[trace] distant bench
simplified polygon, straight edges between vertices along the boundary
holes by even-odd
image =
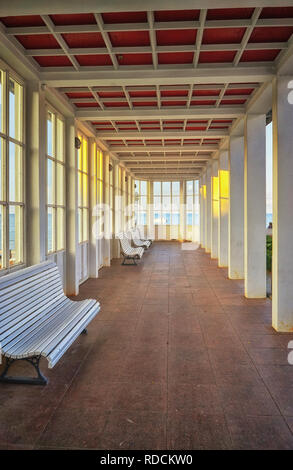
[[[60,275],[56,264],[51,262],[46,262],[14,272],[0,278],[0,345],[2,349],[2,354],[6,360],[4,370],[0,378],[0,382],[34,384],[45,385],[47,380],[40,371],[39,363],[42,356],[48,360],[48,367],[52,369],[59,360],[80,334],[86,332],[86,327],[98,313],[100,309],[100,305],[98,301],[90,299],[81,301],[72,301],[64,295]],[[7,375],[8,369],[15,360],[26,360],[36,369],[37,377],[12,377]]]

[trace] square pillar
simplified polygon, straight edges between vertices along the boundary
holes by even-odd
[[[218,231],[219,209],[219,188],[218,165],[218,160],[214,160],[212,163],[211,172],[212,172],[211,181],[211,258],[215,260],[218,256]]]
[[[89,151],[89,170],[90,172],[89,177],[90,181],[89,194],[89,224],[90,228],[89,237],[89,276],[92,278],[98,278],[99,260],[98,240],[99,232],[97,229],[99,222],[100,212],[96,207],[98,202],[97,195],[97,151],[96,144],[93,138],[90,138],[88,147]]]
[[[272,325],[278,331],[289,332],[293,332],[293,288],[292,284],[293,274],[293,219],[292,215],[293,199],[293,160],[292,156],[293,142],[293,133],[292,129],[293,115],[293,99],[292,95],[293,81],[293,77],[281,76],[275,79],[273,86],[273,113],[272,117],[273,129],[273,229],[272,233],[273,241],[272,266]]]
[[[104,201],[103,207],[104,207],[103,213],[104,223],[104,251],[103,266],[110,266],[111,264],[111,223],[110,219],[111,215],[110,204],[110,174],[109,169],[110,159],[109,154],[104,154],[104,158],[103,162],[104,168],[103,167],[104,185],[104,197],[103,201]]]
[[[245,281],[245,296],[248,298],[266,298],[266,182],[266,116],[263,114],[247,114],[245,122],[244,174],[244,259]]]
[[[221,151],[219,157],[219,211],[218,234],[218,267],[224,267],[228,266],[228,227],[229,205],[229,164],[228,151]]]
[[[230,199],[229,203],[228,244],[228,277],[231,279],[244,279],[244,136],[230,137],[229,164],[229,170],[230,174],[229,183],[229,191]]]
[[[206,194],[205,215],[205,251],[208,253],[212,252],[211,251],[211,165],[207,165],[206,176]]]
[[[205,238],[206,218],[206,171],[204,171],[201,177],[200,199],[200,226],[201,240],[200,240],[202,249],[203,248],[205,248]]]
[[[75,122],[74,118],[66,118],[66,229],[66,272],[65,293],[68,295],[77,295],[79,291],[79,271],[77,265],[78,241],[78,190],[76,165],[77,159],[75,145]]]
[[[46,214],[46,184],[46,120],[45,93],[41,88],[39,82],[28,82],[26,90],[26,140],[27,144],[26,157],[26,217],[28,221],[26,228],[26,263],[28,266],[43,262],[46,258],[46,229],[47,225]]]

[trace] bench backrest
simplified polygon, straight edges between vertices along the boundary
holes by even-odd
[[[49,262],[45,262],[0,277],[0,341],[2,348],[6,343],[5,339],[14,332],[23,329],[28,322],[33,322],[41,313],[49,309],[51,304],[60,298],[65,297],[58,268],[55,263]]]

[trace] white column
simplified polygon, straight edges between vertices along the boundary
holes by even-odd
[[[26,262],[28,266],[38,263],[46,259],[46,229],[47,225],[46,214],[46,192],[44,188],[46,187],[46,121],[45,92],[40,88],[39,82],[28,82],[26,90],[26,139],[27,143],[26,160],[26,217],[27,221],[26,240]]]
[[[218,234],[218,267],[224,267],[228,266],[228,227],[229,205],[229,170],[228,151],[226,150],[221,152],[220,151],[219,160],[219,211]]]
[[[113,243],[114,251],[114,257],[116,258],[120,258],[120,245],[119,241],[116,237],[116,234],[120,232],[122,230],[121,225],[121,200],[119,192],[119,187],[120,183],[119,178],[119,165],[115,162],[113,170],[114,172],[114,239]]]
[[[184,181],[180,181],[180,217],[179,234],[179,239],[183,242],[186,238],[186,209],[185,200],[186,202],[185,193],[186,193],[185,188],[186,182]]]
[[[111,255],[110,246],[111,242],[110,225],[111,227],[110,220],[111,215],[110,204],[110,179],[109,168],[110,158],[108,154],[104,154],[104,169],[103,173],[104,179],[104,211],[103,215],[104,219],[104,253],[103,266],[111,266]]]
[[[293,160],[292,156],[293,144],[293,98],[292,94],[293,84],[293,77],[281,76],[275,79],[273,90],[273,200],[273,230],[272,234],[273,240],[272,273],[272,321],[273,327],[278,331],[293,332],[293,287],[292,283],[293,277],[293,219],[292,215],[293,199]]]
[[[211,172],[211,229],[211,258],[215,260],[218,256],[218,231],[219,209],[219,189],[218,166],[218,160],[214,160],[212,163]]]
[[[205,249],[205,236],[206,216],[206,212],[205,208],[206,204],[206,174],[205,170],[202,174],[201,179],[200,201],[200,226],[201,234],[201,247]]]
[[[205,212],[206,216],[205,233],[205,251],[208,253],[212,252],[211,251],[211,165],[207,165],[206,176],[206,197]]]
[[[146,238],[154,239],[155,237],[154,216],[154,208],[153,187],[153,182],[148,180],[147,185],[147,189],[148,193],[147,198],[148,203],[147,218],[147,222],[146,233],[145,231]]]
[[[96,144],[93,138],[90,138],[88,147],[89,151],[89,177],[90,181],[89,194],[89,227],[90,231],[89,236],[89,276],[93,278],[98,278],[98,269],[99,265],[98,254],[98,237],[97,239],[98,232],[95,228],[99,222],[99,214],[94,209],[97,204],[97,167],[96,148]]]
[[[230,175],[229,195],[230,193],[229,214],[228,237],[228,275],[230,279],[244,279],[244,136],[230,137],[229,165]]]
[[[266,133],[265,129],[266,123],[266,118],[264,114],[250,114],[246,116],[245,125],[244,178],[244,258],[245,280],[245,296],[248,298],[262,298],[266,297],[266,237],[265,233],[266,225]]]
[[[67,118],[66,121],[66,277],[65,290],[67,295],[77,295],[79,291],[79,275],[77,267],[78,237],[78,213],[77,209],[78,205],[78,192],[77,179],[76,164],[75,133],[75,122],[74,118]]]

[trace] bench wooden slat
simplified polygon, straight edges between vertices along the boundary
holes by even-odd
[[[9,352],[15,355],[22,354],[22,351],[28,350],[30,354],[34,348],[39,347],[39,344],[53,331],[53,335],[56,329],[60,328],[60,325],[74,314],[78,310],[79,306],[77,305],[71,306],[70,300],[68,299],[63,308],[59,311],[57,316],[53,310],[43,318],[43,322],[40,322],[35,332],[26,336],[23,341],[22,341],[10,350],[10,346],[8,343]]]
[[[14,289],[11,288],[11,292],[6,291],[6,289],[2,290],[2,297],[0,297],[1,301],[1,310],[13,300],[13,304],[18,298],[22,298],[28,294],[32,291],[36,291],[41,287],[49,283],[54,279],[59,280],[54,269],[54,272],[50,271],[48,274],[42,273],[42,277],[39,279],[30,279],[26,280],[24,286],[15,285]],[[1,295],[1,290],[0,293]]]
[[[7,346],[10,348],[15,344],[25,339],[27,335],[32,336],[36,329],[38,331],[39,326],[53,315],[59,313],[61,308],[67,306],[69,298],[68,300],[65,296],[60,296],[59,300],[55,302],[50,304],[47,308],[43,308],[41,312],[34,312],[34,314],[30,316],[30,320],[28,322],[24,322],[19,328],[20,329],[8,330],[1,343],[3,346]]]
[[[39,274],[44,271],[49,271],[47,270],[51,268],[58,269],[55,263],[46,261],[37,265],[31,266],[27,268],[22,269],[6,275],[0,278],[0,291],[5,288],[10,287],[13,289],[16,284],[31,277]]]
[[[36,291],[31,291],[29,295],[20,299],[15,303],[10,300],[10,305],[6,305],[5,312],[3,315],[2,324],[3,326],[11,321],[15,316],[19,317],[23,313],[29,310],[32,310],[34,306],[41,307],[47,298],[51,296],[64,295],[62,290],[60,288],[60,283],[56,279],[48,286],[43,286],[43,288]],[[2,311],[2,305],[1,308]]]
[[[72,343],[70,338],[66,338],[61,342],[59,343],[58,347],[53,350],[47,357],[49,362],[49,368],[51,368],[57,363],[60,358],[65,353],[62,351],[66,351]],[[73,337],[75,339],[80,335],[83,330],[89,324],[99,311],[97,305],[94,305],[91,309],[78,325],[71,331],[71,338]]]

